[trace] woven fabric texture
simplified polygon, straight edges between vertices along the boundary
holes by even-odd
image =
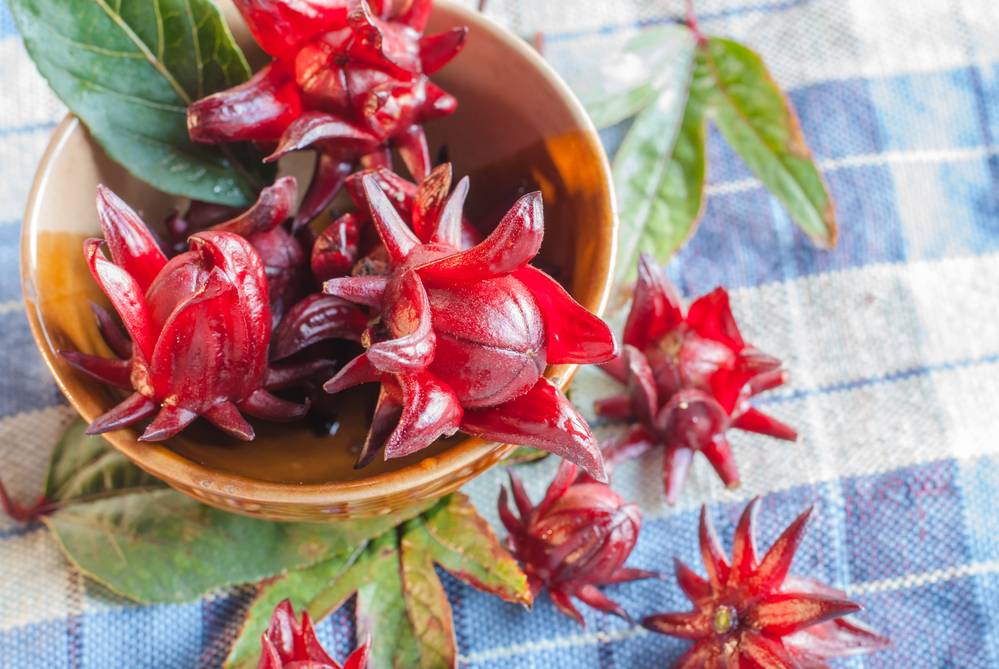
[[[614,482],[625,497],[641,503],[645,528],[630,564],[670,572],[674,555],[695,566],[697,508],[706,502],[726,543],[745,500],[763,494],[759,543],[766,546],[801,509],[814,503],[818,511],[793,568],[842,588],[867,608],[862,618],[895,640],[891,650],[837,662],[836,667],[988,668],[999,666],[999,460],[999,6],[994,0],[705,0],[698,4],[703,31],[739,39],[759,50],[798,110],[804,131],[837,200],[842,239],[834,253],[816,251],[717,134],[710,135],[707,211],[696,237],[672,262],[668,272],[687,298],[727,285],[747,340],[786,360],[793,383],[764,397],[762,407],[801,430],[800,442],[790,445],[741,433],[732,436],[744,483],[738,491],[725,491],[703,460],[696,460],[679,505],[664,506],[658,453],[620,467]],[[251,593],[241,589],[184,605],[137,607],[86,581],[66,563],[42,525],[18,526],[0,518],[0,669],[219,668]],[[18,253],[20,221],[34,168],[64,108],[48,90],[20,44],[9,11],[0,5],[0,336],[0,475],[23,500],[37,493],[48,453],[72,415],[33,346],[20,299]],[[462,665],[476,669],[578,667],[660,669],[679,656],[686,643],[648,633],[617,618],[588,613],[585,630],[560,614],[544,596],[531,614],[444,577],[454,608]],[[547,57],[571,84],[581,82],[641,27],[677,20],[680,0],[491,0],[486,11],[524,36],[544,32]],[[650,581],[616,586],[607,591],[636,617],[687,606],[673,583]],[[352,644],[349,614],[342,610],[318,626],[322,639],[342,655]],[[467,490],[491,521],[501,474],[493,471]],[[555,463],[525,469],[529,492],[540,497]],[[595,395],[608,381],[588,371],[579,378]],[[611,150],[620,133],[604,133]]]

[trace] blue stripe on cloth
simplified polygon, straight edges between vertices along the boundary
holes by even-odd
[[[20,249],[20,226],[15,224],[6,224],[0,221],[0,267],[9,268],[15,268],[19,265]],[[21,294],[20,277],[17,271],[5,271],[0,273],[0,303],[20,299]]]
[[[19,33],[18,32],[11,13],[6,3],[0,3],[0,39],[15,36]]]
[[[25,313],[19,309],[13,312],[0,314],[0,330],[3,334],[5,354],[0,357],[0,379],[9,380],[0,385],[0,418],[14,414],[58,405],[65,402],[49,371],[42,361],[34,343]]]
[[[50,130],[59,125],[55,122],[39,122],[24,125],[7,127],[0,127],[0,138],[6,137],[11,135],[26,134]]]

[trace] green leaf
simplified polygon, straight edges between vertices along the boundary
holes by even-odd
[[[831,249],[836,243],[837,231],[834,204],[818,169],[806,144],[795,112],[758,55],[747,47],[729,39],[711,38],[699,50],[703,55],[706,66],[705,73],[713,85],[710,105],[720,131],[736,152],[742,157],[757,176],[786,208],[791,217],[818,246]]]
[[[82,120],[109,155],[141,179],[166,192],[229,205],[249,205],[266,172],[257,159],[251,169],[234,160],[232,150],[193,144],[187,135],[186,108],[193,100],[245,81],[251,72],[216,6],[208,0],[8,0],[28,52],[57,95]]]
[[[369,571],[367,581],[358,589],[355,610],[358,640],[369,639],[371,644],[369,663],[370,669],[413,669],[426,666],[416,632],[408,614],[401,573],[400,556],[397,533],[391,532],[372,542],[369,548],[370,562],[366,566]]]
[[[165,487],[162,482],[137,467],[102,438],[85,434],[86,423],[78,418],[68,428],[54,449],[50,460],[44,494],[47,500],[64,503],[89,498],[96,495],[161,487]]]
[[[459,493],[454,495],[447,506],[433,509],[425,516],[426,547],[435,561],[457,578],[479,589],[496,595],[507,601],[527,605],[532,604],[525,575],[516,562],[499,541],[486,521],[478,513],[465,495]]]
[[[434,568],[434,557],[432,553],[432,540],[420,522],[411,522],[412,529],[404,532],[401,542],[401,575],[404,601],[414,640],[418,643],[420,661],[419,666],[423,669],[447,669],[456,666],[457,647],[451,608],[446,593]],[[396,666],[409,666],[400,663],[396,660]]]
[[[687,28],[676,25],[667,25],[643,31],[630,41],[620,53],[606,61],[600,72],[595,73],[582,83],[580,95],[595,125],[599,128],[613,125],[633,116],[657,99],[664,88],[670,85],[677,72],[689,67],[690,53],[694,46]]]
[[[252,669],[258,660],[260,640],[274,607],[286,597],[317,620],[339,608],[353,592],[357,593],[356,611],[359,642],[371,637],[370,669],[448,669],[454,666],[456,656],[452,612],[433,564],[437,563],[463,581],[514,602],[529,603],[531,599],[526,577],[464,495],[453,494],[420,516],[372,540],[350,565],[343,559],[324,562],[288,575],[268,585],[251,607],[246,624],[225,665],[227,669]]]
[[[290,600],[296,611],[308,610],[311,616],[320,618],[335,610],[360,587],[370,568],[370,558],[362,548],[358,551],[349,552],[301,570],[291,572],[281,579],[263,587],[248,612],[240,633],[225,662],[225,669],[254,669],[259,661],[260,641],[268,626],[275,607],[285,599]]]
[[[64,507],[45,519],[69,560],[90,577],[122,595],[143,603],[189,601],[214,590],[237,584],[254,582],[351,552],[366,541],[420,512],[420,508],[369,519],[324,524],[271,522],[224,512],[201,504],[179,493],[164,490],[125,495]]]
[[[623,141],[614,159],[613,171],[621,222],[617,263],[617,283],[622,286],[635,275],[639,253],[646,251],[665,261],[692,232],[701,210],[705,169],[703,112],[699,89],[691,88],[695,60],[691,37],[687,60],[676,63],[674,77],[653,104],[639,114]]]

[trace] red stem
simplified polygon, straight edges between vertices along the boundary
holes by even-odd
[[[478,5],[478,11],[483,12],[485,11],[487,4],[488,0],[479,0]]]
[[[24,506],[12,499],[9,495],[2,481],[0,481],[0,509],[8,516],[16,522],[25,523],[33,522],[50,510],[50,503],[44,495],[40,496],[36,502],[30,506]]]
[[[699,44],[704,44],[707,40],[700,29],[694,6],[694,0],[685,0],[685,23]]]
[[[535,49],[540,55],[544,56],[545,46],[545,35],[543,31],[538,31],[534,34],[532,42]]]

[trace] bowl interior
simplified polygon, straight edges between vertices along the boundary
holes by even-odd
[[[456,175],[470,175],[471,191],[466,212],[486,233],[520,194],[537,188],[543,191],[547,234],[538,263],[563,283],[584,306],[599,312],[605,299],[614,243],[614,214],[605,158],[594,131],[569,93],[527,46],[478,15],[446,2],[437,3],[428,32],[466,24],[471,30],[465,51],[433,79],[460,100],[458,113],[427,125],[433,156],[445,156],[454,163]],[[309,505],[376,501],[387,494],[402,495],[434,480],[437,493],[453,488],[498,458],[497,446],[458,435],[414,456],[355,469],[353,450],[364,440],[375,394],[362,389],[339,399],[337,432],[331,437],[306,424],[253,423],[259,437],[249,444],[229,439],[211,427],[197,424],[166,444],[139,444],[134,431],[122,430],[107,437],[139,465],[182,489],[211,490],[225,498]],[[97,183],[109,185],[155,228],[180,201],[145,184],[108,159],[79,122],[69,118],[57,131],[39,172],[25,221],[22,270],[29,315],[43,353],[65,393],[87,421],[92,419],[122,399],[116,391],[84,377],[65,364],[55,352],[63,348],[108,355],[88,308],[89,301],[107,303],[89,275],[81,250],[84,238],[100,235],[93,198]],[[299,156],[281,169],[306,176],[311,168],[310,159]],[[230,10],[237,40],[252,46],[247,30]],[[565,382],[570,368],[549,369],[548,377]]]

